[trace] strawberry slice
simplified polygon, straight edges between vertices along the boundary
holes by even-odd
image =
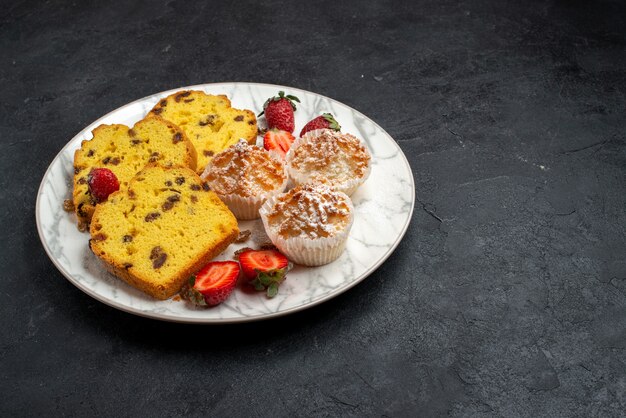
[[[240,270],[239,263],[232,261],[210,262],[197,273],[191,276],[188,283],[181,292],[182,297],[200,306],[215,306],[227,299],[234,289],[239,275]]]
[[[276,129],[271,129],[265,133],[263,140],[264,144],[264,148],[269,151],[274,151],[278,153],[284,159],[287,152],[290,148],[295,139],[293,135],[290,132]]]
[[[239,260],[245,279],[259,291],[267,289],[267,296],[271,298],[277,294],[279,285],[284,281],[287,272],[289,268],[289,261],[283,254],[276,250],[271,250],[248,250],[239,254]]]

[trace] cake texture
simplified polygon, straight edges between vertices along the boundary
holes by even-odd
[[[200,91],[179,91],[159,101],[150,112],[149,115],[157,115],[176,124],[182,129],[193,144],[198,154],[197,172],[201,173],[213,156],[239,141],[242,138],[253,145],[256,141],[257,133],[257,121],[255,115],[252,111],[232,108],[230,100],[225,95],[210,95]]]
[[[330,263],[339,257],[345,249],[350,230],[354,220],[354,210],[351,200],[345,193],[336,191],[325,185],[319,184],[305,184],[294,188],[285,193],[269,198],[261,208],[259,212],[266,232],[273,244],[291,260],[296,263],[308,266],[316,266]]]
[[[164,166],[186,166],[192,169],[196,169],[196,154],[195,149],[182,130],[172,123],[158,117],[141,120],[131,128],[121,124],[109,125],[100,125],[92,131],[93,139],[82,141],[81,148],[76,151],[74,157],[73,202],[79,225],[79,229],[84,230],[88,226],[98,201],[91,193],[88,186],[89,175],[93,168],[108,168],[114,173],[118,180],[122,189],[126,187],[130,179],[148,163],[157,162]]]
[[[278,157],[257,146],[252,146],[242,140],[221,153],[217,154],[207,166],[202,177],[228,206],[238,219],[246,220],[259,218],[258,211],[267,198],[282,192],[286,187],[288,178],[283,164]]]
[[[183,167],[165,168],[155,164],[149,164],[129,181],[128,187],[110,195],[106,201],[96,206],[90,228],[91,237],[89,244],[91,249],[104,263],[108,270],[134,287],[158,299],[166,299],[177,293],[190,276],[226,249],[231,242],[237,238],[239,232],[236,219],[221,200],[193,170]]]
[[[352,195],[363,182],[368,178],[371,169],[370,164],[371,156],[368,150],[361,140],[350,134],[345,134],[328,129],[310,131],[300,138],[296,139],[287,153],[285,161],[289,175],[296,185],[314,182],[326,184],[348,195]]]

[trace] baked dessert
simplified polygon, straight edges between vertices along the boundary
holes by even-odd
[[[87,228],[98,200],[91,195],[88,185],[89,174],[93,168],[101,167],[110,169],[118,179],[121,188],[125,188],[131,178],[149,162],[157,162],[164,166],[185,166],[196,169],[196,151],[184,133],[175,125],[159,117],[143,119],[130,128],[122,124],[108,125],[100,125],[92,131],[93,136],[91,140],[82,141],[81,147],[74,155],[73,202],[78,221],[79,229],[83,230]]]
[[[244,141],[239,142],[213,157],[201,176],[227,205],[237,218],[242,220],[257,219],[259,215],[258,210],[268,197],[281,193],[286,188],[288,178],[282,162],[276,156],[257,146],[252,146]]]
[[[310,131],[300,138],[295,140],[285,158],[288,174],[296,185],[304,184],[310,182],[317,182],[326,184],[350,196],[366,180],[370,172],[370,164],[371,156],[365,145],[356,137],[350,134],[343,134],[330,129],[323,129]]]
[[[189,277],[216,256],[226,249],[231,242],[237,238],[239,232],[236,219],[221,200],[192,169],[181,167],[166,168],[155,164],[150,164],[132,178],[127,187],[110,195],[106,201],[96,206],[90,228],[91,238],[89,242],[91,250],[103,261],[108,270],[134,287],[158,299],[166,299],[178,292]]]
[[[252,111],[232,108],[230,100],[225,95],[210,95],[200,91],[180,91],[160,100],[150,112],[149,115],[158,115],[176,124],[184,131],[195,147],[198,155],[197,173],[202,173],[206,165],[214,155],[224,150],[242,138],[252,144],[256,143],[257,129],[257,123],[255,115]]]
[[[265,230],[273,244],[291,260],[296,263],[308,266],[316,266],[330,263],[339,257],[344,250],[354,217],[354,210],[351,200],[345,193],[337,191],[325,185],[319,184],[305,184],[294,188],[286,193],[269,198],[259,211]]]

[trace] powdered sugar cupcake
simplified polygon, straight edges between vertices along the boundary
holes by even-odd
[[[286,187],[288,178],[283,163],[262,148],[250,145],[244,141],[239,141],[238,143],[215,155],[201,176],[226,204],[236,217],[241,220],[255,219],[259,217],[259,208],[269,198],[282,192]]]
[[[296,263],[308,266],[316,266],[330,263],[339,257],[344,250],[354,218],[354,210],[351,200],[345,193],[334,190],[325,185],[317,184],[307,184],[298,186],[286,193],[274,196],[268,199],[259,211],[267,234],[274,245],[291,260]]]
[[[357,138],[350,134],[344,134],[328,129],[310,131],[300,138],[296,139],[287,153],[285,160],[288,174],[296,185],[312,182],[324,183],[350,196],[366,180],[370,173],[370,166],[371,156],[365,145]]]

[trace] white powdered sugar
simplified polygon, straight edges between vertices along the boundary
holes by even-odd
[[[306,185],[294,189],[278,198],[274,207],[268,215],[271,224],[277,233],[285,237],[294,236],[305,236],[312,239],[332,236],[339,230],[344,228],[350,216],[349,198],[341,193],[332,191],[329,187],[322,185]]]
[[[349,195],[353,193],[369,176],[371,155],[363,143],[357,138],[352,135],[326,129],[307,132],[302,138],[298,138],[293,144],[286,157],[287,171],[296,184],[304,184],[310,182],[320,182],[331,186]]]
[[[258,147],[249,145],[244,139],[240,141],[221,153],[216,155],[206,168],[202,176],[219,195],[229,195],[233,194],[242,197],[256,196],[277,190],[282,191],[287,177],[282,163],[263,149]]]
[[[330,263],[339,257],[344,251],[354,219],[352,203],[346,194],[334,190],[324,185],[307,185],[299,186],[284,194],[270,198],[265,203],[259,211],[262,220],[266,231],[273,244],[291,260],[295,263],[310,266],[316,266]]]
[[[259,217],[259,209],[266,199],[279,193],[285,189],[288,180],[284,165],[279,159],[259,147],[249,145],[245,140],[241,140],[236,144],[216,155],[206,168],[202,176],[238,219],[242,220],[255,219]]]

